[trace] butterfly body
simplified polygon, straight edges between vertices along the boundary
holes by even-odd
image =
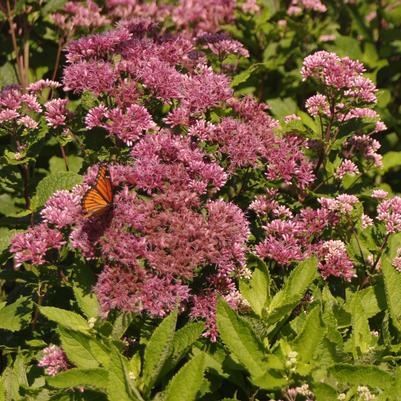
[[[101,216],[113,207],[113,196],[112,185],[109,170],[107,165],[101,164],[99,169],[95,184],[87,190],[82,199],[81,205],[86,217]]]

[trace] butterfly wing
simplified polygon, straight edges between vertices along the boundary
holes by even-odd
[[[84,195],[82,199],[82,208],[85,213],[85,217],[89,217],[99,215],[101,215],[109,209],[112,204],[113,200],[113,195],[111,181],[108,169],[106,165],[101,165],[97,176],[95,185],[89,189]]]
[[[109,171],[107,166],[102,164],[99,168],[98,176],[97,177],[95,187],[98,192],[103,198],[107,203],[112,203],[113,199],[113,196],[111,180]]]

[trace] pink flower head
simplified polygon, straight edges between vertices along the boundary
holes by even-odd
[[[51,345],[42,350],[44,356],[39,360],[38,367],[44,367],[47,375],[53,376],[57,375],[59,372],[67,370],[69,367],[67,359],[63,349],[55,345]]]
[[[58,82],[47,79],[42,79],[40,80],[35,82],[28,85],[27,90],[29,92],[34,92],[32,93],[40,92],[44,89],[47,88],[56,89],[62,86],[59,82]]]
[[[86,128],[90,129],[98,126],[106,129],[111,134],[116,136],[128,145],[131,145],[140,138],[145,130],[156,128],[156,124],[153,122],[152,118],[147,109],[142,106],[132,104],[124,111],[119,108],[108,109],[103,105],[90,109],[85,119]]]
[[[49,101],[45,105],[46,110],[45,115],[46,120],[49,126],[55,128],[64,126],[69,113],[67,109],[68,99],[54,99]]]
[[[353,269],[353,265],[351,261],[348,256],[345,245],[342,241],[338,240],[330,240],[322,243],[319,254],[320,258],[319,269],[323,278],[326,278],[330,276],[341,277],[350,282],[352,278],[356,276],[356,275]]]
[[[363,229],[365,229],[373,225],[373,219],[368,216],[369,215],[363,214],[362,213],[361,220],[361,225]]]
[[[101,59],[111,53],[113,53],[121,46],[132,38],[132,34],[125,28],[121,28],[102,33],[83,37],[75,41],[70,42],[68,45],[66,58],[68,63],[73,63],[95,58]]]
[[[41,214],[43,220],[49,224],[53,225],[60,229],[66,226],[73,224],[79,217],[81,213],[81,199],[85,189],[81,186],[77,186],[71,191],[61,190],[54,193],[46,203],[44,208],[42,209]]]
[[[328,102],[326,96],[319,94],[317,94],[307,99],[305,104],[306,108],[310,115],[316,117],[322,114],[324,115],[328,115],[330,114],[330,110]]]
[[[353,210],[354,205],[358,202],[358,198],[355,195],[341,194],[334,199],[330,198],[319,198],[318,201],[323,209],[325,209],[329,212],[335,212],[342,215],[350,214]]]
[[[171,276],[161,277],[145,274],[139,266],[127,268],[117,265],[112,266],[106,266],[101,274],[95,287],[95,292],[99,300],[103,314],[107,315],[110,310],[117,309],[127,312],[140,312],[145,311],[154,316],[163,317],[188,298],[189,294],[189,289],[186,285],[174,280]]]
[[[393,259],[392,264],[398,272],[401,272],[401,248],[398,248],[397,250],[396,257]]]
[[[116,73],[112,65],[109,63],[101,61],[84,61],[76,63],[67,66],[64,70],[64,75],[63,79],[64,87],[66,91],[72,90],[76,93],[81,93],[85,91],[89,91],[97,95],[110,92],[116,77]]]
[[[391,234],[392,233],[401,232],[401,197],[396,196],[391,199],[383,200],[378,204],[377,210],[378,214],[377,215],[378,220],[383,221],[386,227],[387,232]]]
[[[0,111],[0,123],[4,123],[13,121],[17,119],[20,115],[17,111],[10,109],[4,109]]]
[[[289,123],[292,121],[301,121],[301,119],[298,115],[294,114],[290,114],[292,115],[288,115],[284,117],[284,122],[288,124]]]
[[[318,51],[304,59],[303,66],[301,70],[301,74],[304,80],[309,77],[314,77],[326,85],[342,91],[345,96],[361,102],[372,103],[376,102],[376,88],[372,81],[362,76],[362,74],[365,70],[363,65],[359,61],[354,61],[347,57],[340,58],[336,54],[325,51]]]
[[[92,0],[87,0],[83,2],[70,1],[65,4],[62,11],[51,15],[54,24],[64,31],[69,33],[76,30],[78,28],[84,28],[88,29],[100,27],[110,22],[108,18],[101,15],[101,8]]]
[[[40,265],[46,262],[45,257],[47,252],[51,249],[60,249],[64,243],[62,235],[58,230],[51,229],[45,224],[40,224],[28,229],[26,232],[16,234],[12,240],[10,249],[15,255],[16,266],[20,266],[24,262],[29,262],[36,265]]]
[[[31,129],[36,129],[39,125],[39,123],[29,116],[27,115],[21,117],[17,120],[17,124],[26,128]]]
[[[338,168],[335,173],[335,176],[340,179],[345,178],[343,177],[347,174],[353,176],[359,174],[359,171],[357,166],[351,160],[345,159]]]
[[[377,190],[373,190],[372,195],[372,197],[376,199],[381,200],[385,199],[388,195],[388,192],[384,190],[380,189],[375,189]]]

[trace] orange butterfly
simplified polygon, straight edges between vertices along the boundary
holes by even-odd
[[[102,164],[99,168],[97,178],[94,186],[87,190],[82,199],[81,205],[86,217],[98,216],[102,215],[112,207],[113,203],[113,196],[111,180],[109,170],[107,165]]]

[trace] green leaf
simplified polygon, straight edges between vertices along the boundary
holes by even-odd
[[[116,319],[113,325],[112,333],[112,337],[115,339],[120,339],[124,334],[132,322],[134,321],[135,315],[134,313],[121,313]]]
[[[205,326],[203,322],[198,322],[196,323],[188,323],[176,332],[174,335],[172,346],[172,351],[170,356],[167,360],[165,365],[160,375],[163,376],[169,371],[175,367],[178,363],[184,356],[189,349],[198,339],[201,335],[203,331]]]
[[[96,317],[99,315],[100,307],[97,299],[92,289],[96,281],[96,277],[88,265],[80,264],[77,269],[73,287],[73,291],[78,304],[81,310],[86,316],[88,318]]]
[[[343,384],[344,383],[355,385],[367,385],[372,388],[377,388],[386,389],[393,385],[394,380],[391,374],[373,365],[365,365],[337,364],[329,368],[329,373],[337,380]]]
[[[60,157],[54,156],[49,159],[49,170],[51,174],[54,174],[58,172],[65,172],[66,170],[64,159]],[[67,159],[69,170],[70,171],[77,173],[79,173],[83,163],[83,159],[81,157],[74,155],[69,155]]]
[[[253,72],[254,72],[259,68],[259,64],[254,64],[247,69],[248,70],[243,71],[238,74],[234,76],[231,82],[231,87],[234,88],[239,85],[245,82],[249,79]]]
[[[291,273],[285,284],[283,289],[276,293],[267,309],[267,322],[273,324],[291,312],[293,309],[303,297],[308,288],[317,275],[317,258],[313,257],[301,262]]]
[[[384,154],[383,159],[383,166],[381,170],[382,175],[383,174],[387,173],[390,169],[401,166],[401,152],[399,151],[389,151]]]
[[[47,14],[53,13],[58,10],[62,8],[68,0],[50,0],[46,2],[46,3],[41,9],[41,14],[44,16],[49,15]]]
[[[37,186],[35,195],[32,199],[32,209],[35,210],[43,206],[52,194],[57,191],[62,189],[68,190],[78,184],[82,182],[82,176],[76,173],[72,172],[57,172],[57,173],[49,175],[42,179]]]
[[[1,227],[0,230],[0,254],[10,246],[10,242],[11,240],[18,231],[13,229],[9,229],[5,227]]]
[[[53,387],[62,388],[74,387],[83,386],[91,386],[100,389],[106,389],[108,381],[108,374],[106,370],[101,368],[89,369],[85,369],[73,368],[63,372],[62,372],[53,377],[48,377],[46,380],[49,385]]]
[[[175,311],[164,319],[155,330],[146,346],[144,357],[143,379],[145,384],[145,392],[149,393],[153,385],[156,381],[162,369],[165,362],[171,353],[174,335],[177,319],[177,312]]]
[[[93,350],[93,341],[89,336],[77,331],[62,327],[59,328],[59,329],[62,346],[69,360],[73,363],[79,368],[88,369],[97,368],[99,365],[98,357]]]
[[[384,278],[385,290],[386,298],[388,307],[393,324],[400,332],[401,330],[401,273],[396,270],[391,264],[391,260],[387,255],[382,258],[382,269]]]
[[[9,85],[18,83],[18,79],[15,70],[13,66],[14,65],[9,62],[4,63],[0,68],[0,87],[3,87]]]
[[[50,320],[55,322],[64,327],[69,328],[76,331],[80,331],[85,333],[89,331],[88,322],[83,317],[76,313],[66,310],[54,307],[45,306],[40,307],[40,312]]]
[[[325,328],[324,324],[321,318],[320,307],[321,306],[317,305],[308,313],[303,329],[293,342],[292,347],[298,354],[299,359],[305,362],[305,363],[309,363],[313,358],[315,354],[316,349],[322,340],[325,334]]]
[[[15,332],[21,330],[24,324],[26,324],[30,321],[32,312],[30,298],[28,297],[20,297],[15,302],[4,307],[0,311],[0,329],[3,329]]]
[[[260,375],[260,371],[264,371],[264,365],[263,361],[265,357],[263,347],[248,324],[237,315],[223,299],[219,299],[217,307],[217,326],[222,340],[229,350],[244,367],[249,371],[251,375],[256,376]]]
[[[270,276],[266,264],[260,259],[255,257],[256,261],[256,265],[252,275],[252,277],[250,281],[241,280],[240,285],[240,289],[241,293],[251,306],[253,310],[257,315],[262,316],[262,311],[265,306],[270,302]]]
[[[109,401],[122,401],[143,400],[134,394],[140,394],[134,385],[133,379],[129,378],[128,362],[123,356],[119,354],[117,350],[114,350],[111,355],[109,371],[109,380],[108,384],[107,393]]]
[[[336,390],[334,388],[327,384],[323,383],[312,384],[312,390],[315,395],[317,400],[320,401],[330,401],[337,400],[338,394]]]
[[[274,99],[268,99],[268,101],[267,102],[274,116],[280,119],[284,118],[287,115],[293,114],[296,112],[297,108],[296,102],[291,98],[276,98]]]
[[[166,392],[165,401],[194,401],[202,385],[205,366],[203,353],[199,353],[183,366],[176,375],[172,378],[167,387]]]
[[[371,345],[373,344],[372,341],[373,338],[369,328],[368,318],[364,312],[363,304],[361,299],[358,293],[352,298],[351,314],[352,318],[352,341],[354,358],[356,358],[362,354],[368,352]]]

